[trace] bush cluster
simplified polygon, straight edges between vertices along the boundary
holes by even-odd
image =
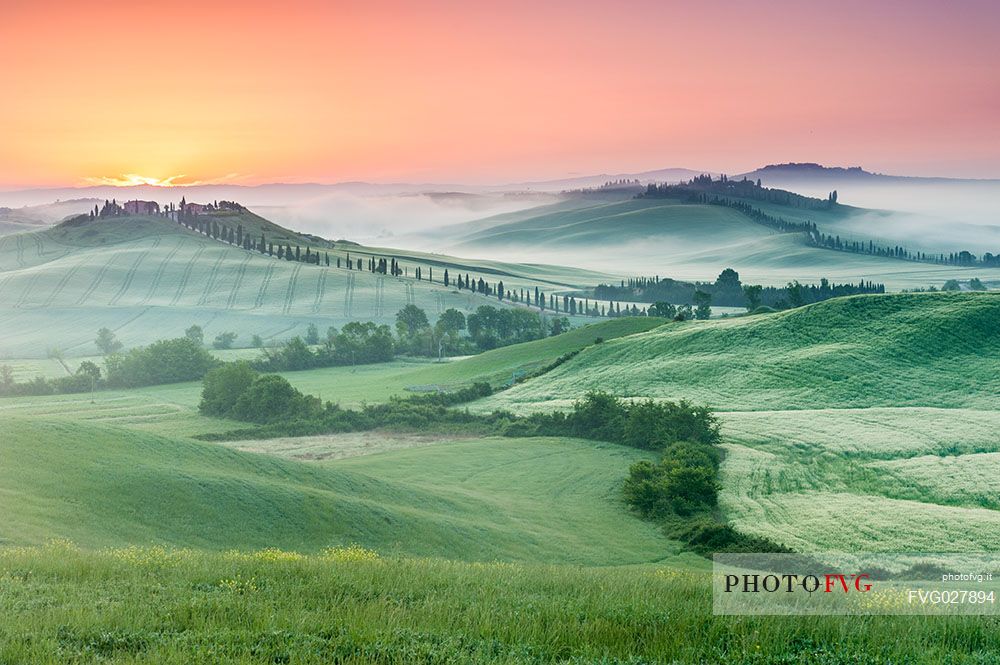
[[[624,487],[624,495],[627,503],[645,516],[655,518],[672,514],[687,516],[716,507],[719,487],[717,476],[719,464],[719,453],[714,447],[683,441],[671,444],[664,450],[661,460],[657,463],[645,460],[632,465]]]
[[[254,437],[290,436],[371,430],[377,428],[402,427],[420,429],[460,424],[468,425],[477,423],[477,416],[449,409],[452,405],[489,395],[492,391],[487,383],[478,383],[454,392],[420,395],[405,399],[395,399],[383,404],[367,405],[358,410],[344,409],[330,402],[324,404],[318,399],[300,392],[281,376],[274,374],[259,374],[247,361],[225,364],[211,371],[205,376],[199,410],[206,415],[260,424],[251,432]],[[248,431],[240,430],[209,438],[222,439],[244,436]]]
[[[659,402],[651,400],[630,402],[601,391],[591,391],[582,399],[577,401],[570,412],[540,413],[521,418],[513,418],[505,433],[510,436],[568,436],[613,442],[641,449],[660,450],[677,441],[691,441],[709,445],[719,441],[719,424],[708,407],[695,406],[683,400],[679,402]]]
[[[0,366],[0,396],[44,395],[78,393],[113,388],[129,388],[202,379],[208,371],[222,364],[198,343],[187,337],[157,341],[145,347],[138,347],[123,353],[114,351],[105,357],[103,373],[98,365],[90,361],[82,362],[75,373],[70,376],[47,379],[39,377],[27,382],[14,382],[13,371],[8,365]]]

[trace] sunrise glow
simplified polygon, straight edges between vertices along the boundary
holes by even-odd
[[[135,174],[124,174],[120,176],[89,177],[85,179],[91,184],[100,185],[109,185],[126,187],[130,186],[147,185],[162,187],[166,187],[185,186],[178,183],[186,176],[182,175],[169,176],[165,178],[161,178],[146,176]]]
[[[720,2],[510,2],[501,9],[484,3],[430,2],[194,2],[142,5],[115,0],[99,4],[46,0],[4,6],[0,28],[1,90],[0,186],[147,182],[166,185],[227,181],[246,183],[344,180],[478,182],[681,166],[741,172],[768,162],[813,161],[916,174],[1000,177],[1000,88],[998,77],[1000,4],[972,1],[954,7],[935,2],[821,4],[774,0],[748,4]]]

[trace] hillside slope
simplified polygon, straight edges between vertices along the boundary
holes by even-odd
[[[482,220],[452,230],[450,243],[453,250],[506,260],[551,262],[613,272],[666,276],[687,280],[713,280],[725,267],[735,268],[746,281],[780,286],[792,280],[816,283],[824,277],[836,282],[857,282],[858,278],[884,283],[892,290],[942,284],[948,278],[968,279],[972,277],[1000,281],[1000,269],[958,268],[828,250],[807,245],[800,234],[779,233],[732,209],[717,205],[688,203],[668,198],[646,198],[568,206],[544,206],[509,217],[495,217],[489,225]],[[821,230],[853,238],[881,238],[880,230],[900,218],[892,213],[840,206],[832,210],[814,210],[750,201],[768,214],[798,222],[815,222]]]
[[[880,406],[995,407],[1000,379],[1000,294],[978,293],[932,294],[901,294],[839,298],[780,313],[713,321],[671,323],[648,332],[591,347],[551,372],[486,400],[483,408],[540,409],[567,405],[590,389],[603,389],[626,397],[685,398],[724,410],[836,408]]]
[[[497,300],[446,287],[441,282],[445,268],[505,282],[506,289],[540,287],[548,293],[574,283],[559,281],[563,277],[581,277],[582,271],[561,271],[551,266],[519,266],[371,249],[348,244],[312,243],[330,256],[331,267],[286,261],[219,242],[159,217],[125,217],[71,222],[40,232],[0,237],[0,308],[4,313],[0,355],[16,357],[44,356],[52,346],[74,356],[94,353],[93,339],[99,327],[110,327],[128,347],[179,334],[191,324],[202,325],[209,340],[221,331],[237,331],[244,346],[255,333],[265,340],[302,334],[310,322],[324,329],[359,319],[392,324],[396,312],[410,302],[426,310],[431,319],[451,306],[466,311]],[[346,257],[363,260],[374,254],[400,257],[412,278],[396,278],[346,268]],[[304,244],[310,240],[246,212],[238,216],[255,239],[262,231],[270,242]],[[433,270],[435,282],[412,280],[414,266]],[[344,261],[344,268],[336,268],[337,259]]]
[[[355,543],[381,551],[472,560],[529,560],[603,565],[646,562],[662,558],[674,548],[653,526],[629,515],[614,497],[630,462],[643,456],[639,451],[566,439],[476,440],[446,442],[413,456],[409,450],[327,464],[303,463],[109,427],[6,419],[0,425],[0,495],[4,509],[0,541],[7,544],[38,544],[52,538],[67,538],[87,547],[133,544],[155,544],[220,549],[274,546],[305,551]]]

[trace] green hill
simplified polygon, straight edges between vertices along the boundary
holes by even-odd
[[[381,551],[472,560],[528,560],[602,565],[647,562],[660,559],[676,549],[654,526],[628,515],[616,495],[629,463],[643,456],[640,451],[567,439],[457,439],[417,451],[401,451],[325,464],[310,464],[109,427],[5,418],[0,425],[0,495],[4,509],[0,541],[7,544],[40,544],[52,538],[66,538],[88,547],[147,544],[223,549],[273,546],[304,551],[355,543]]]
[[[480,229],[460,237],[460,244],[474,247],[491,245],[498,246],[522,246],[527,239],[531,245],[564,246],[568,245],[617,244],[653,239],[664,242],[680,242],[680,248],[687,246],[703,246],[705,242],[714,240],[722,243],[754,240],[776,233],[765,227],[747,223],[747,218],[740,213],[720,206],[694,205],[666,199],[631,199],[626,201],[598,202],[584,206],[547,206],[538,210],[538,214],[528,217],[524,211],[512,221],[497,219],[498,224]]]
[[[1000,280],[1000,269],[960,268],[834,251],[807,245],[801,234],[781,233],[757,223],[739,211],[718,205],[688,203],[668,198],[645,198],[583,205],[544,206],[509,217],[500,216],[453,229],[451,234],[454,250],[501,258],[515,258],[522,261],[541,260],[633,275],[657,275],[686,280],[713,280],[726,266],[738,270],[745,282],[781,285],[793,280],[816,283],[824,277],[836,282],[857,282],[860,278],[886,284],[891,290],[939,285],[950,278]],[[830,210],[814,210],[750,200],[749,204],[771,215],[795,222],[813,222],[828,233],[843,233],[853,220],[888,214],[842,205]]]
[[[391,323],[397,311],[410,302],[425,309],[432,319],[450,306],[466,311],[497,300],[446,287],[441,283],[445,268],[504,282],[507,289],[540,287],[547,293],[580,284],[586,271],[562,270],[549,266],[522,266],[399,252],[307,239],[250,213],[220,213],[226,224],[243,223],[248,234],[256,238],[262,232],[270,242],[309,245],[330,255],[331,267],[285,261],[219,242],[159,217],[77,218],[45,231],[0,237],[0,309],[4,310],[0,357],[38,357],[55,347],[72,356],[94,354],[93,338],[100,327],[110,327],[128,347],[179,334],[192,324],[202,325],[208,338],[226,330],[240,333],[237,344],[246,345],[254,333],[269,341],[303,333],[309,322],[323,329],[359,319]],[[396,256],[409,271],[409,278],[396,278],[345,268],[348,253],[354,261],[374,255]],[[435,283],[411,278],[416,266],[432,269]],[[338,257],[345,267],[335,268]]]
[[[998,547],[1000,450],[996,397],[1000,388],[1000,293],[934,293],[861,296],[834,299],[789,311],[721,320],[668,323],[653,330],[590,347],[542,377],[529,380],[473,405],[474,410],[508,409],[519,413],[565,407],[589,390],[605,390],[625,397],[691,400],[720,410],[724,456],[720,505],[728,520],[744,532],[763,536],[801,551],[995,551]],[[864,514],[863,525],[837,518]]]
[[[1000,384],[1000,295],[985,293],[864,295],[835,299],[779,313],[700,322],[671,323],[651,331],[590,348],[540,379],[532,380],[487,400],[487,406],[521,409],[545,409],[552,405],[566,405],[590,389],[603,389],[628,397],[685,398],[724,410],[836,408],[882,406],[993,407]]]

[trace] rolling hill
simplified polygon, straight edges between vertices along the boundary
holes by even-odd
[[[725,411],[890,406],[964,407],[993,408],[1000,381],[1000,293],[931,293],[860,296],[834,299],[783,312],[712,321],[673,323],[643,333],[591,347],[538,380],[531,380],[487,400],[488,406],[522,409],[542,409],[566,405],[590,389],[604,389],[626,397],[685,398]]]
[[[833,251],[808,245],[800,234],[781,233],[757,223],[739,211],[727,207],[660,198],[605,201],[574,201],[477,221],[461,227],[449,227],[450,251],[525,261],[544,259],[568,265],[585,265],[593,269],[637,275],[658,275],[687,280],[713,280],[726,266],[736,269],[746,281],[779,286],[793,280],[816,283],[824,276],[834,282],[856,282],[859,278],[884,283],[891,289],[939,286],[949,278],[966,279],[973,277],[1000,282],[1000,268],[960,268]],[[815,210],[749,200],[749,204],[768,214],[797,222],[814,222],[825,233],[840,234],[843,238],[899,242],[898,231],[913,218],[888,211],[873,211],[840,204],[831,210]]]
[[[616,493],[629,463],[644,456],[640,451],[567,439],[452,439],[426,449],[401,451],[320,464],[284,460],[274,456],[243,453],[223,447],[104,426],[5,418],[0,425],[0,485],[4,508],[0,544],[41,544],[52,538],[65,538],[87,547],[157,545],[222,550],[234,548],[279,547],[306,552],[355,543],[383,552],[471,560],[524,560],[600,565],[652,562],[676,551],[676,546],[657,532],[656,526],[628,516]]]
[[[4,312],[0,356],[38,358],[54,347],[70,355],[92,355],[96,329],[111,328],[128,347],[179,334],[191,324],[201,324],[209,338],[225,330],[238,332],[244,345],[254,333],[266,340],[301,334],[310,322],[324,329],[360,319],[391,323],[397,311],[411,302],[425,309],[431,318],[451,306],[465,311],[497,300],[442,286],[444,269],[505,281],[506,289],[539,287],[547,293],[595,281],[600,274],[545,265],[533,266],[457,259],[445,256],[369,248],[345,242],[334,243],[289,231],[247,211],[218,215],[220,221],[232,227],[239,223],[255,239],[263,233],[269,242],[309,247],[330,255],[331,267],[284,261],[213,240],[160,217],[77,218],[44,231],[0,237],[0,307]],[[338,258],[366,259],[372,255],[396,257],[409,271],[409,278],[394,278],[335,266]],[[414,266],[433,270],[435,282],[412,280]]]
[[[97,199],[79,198],[51,203],[14,208],[2,206],[5,196],[0,192],[0,236],[13,233],[28,232],[40,230],[73,216],[90,211],[97,202]]]
[[[996,551],[1000,516],[995,479],[1000,458],[996,398],[1000,385],[1000,293],[936,293],[842,297],[784,312],[713,321],[669,323],[650,331],[592,346],[542,377],[529,380],[472,405],[472,410],[544,411],[566,407],[589,390],[604,390],[626,398],[687,399],[720,411],[724,457],[720,503],[729,521],[745,532],[767,537],[800,551]],[[836,519],[844,515],[863,516],[862,524]]]

